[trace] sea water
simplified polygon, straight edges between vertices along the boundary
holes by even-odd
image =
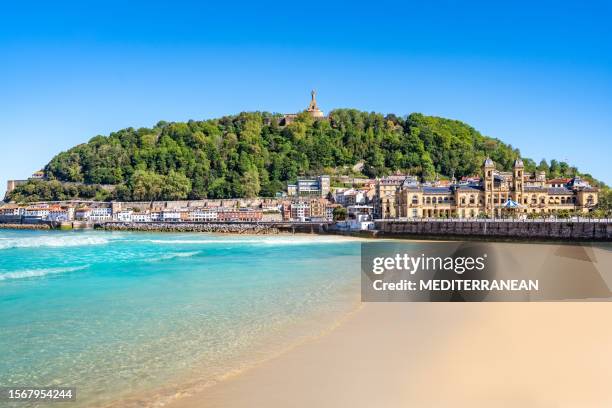
[[[340,237],[292,235],[256,236],[85,231],[0,231],[0,386],[77,387],[77,401],[70,406],[148,406],[209,385],[321,332],[356,303],[359,283],[359,241]]]

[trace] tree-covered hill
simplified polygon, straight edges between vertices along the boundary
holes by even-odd
[[[31,201],[35,199],[63,199],[86,195],[101,199],[135,200],[216,198],[273,196],[299,175],[342,172],[362,161],[364,175],[370,177],[382,176],[399,170],[420,176],[426,181],[434,178],[477,174],[485,157],[490,156],[501,169],[509,170],[515,158],[520,156],[519,150],[496,139],[484,136],[470,126],[458,121],[414,113],[405,118],[347,109],[332,110],[327,119],[317,121],[304,113],[288,126],[279,126],[280,116],[267,113],[247,113],[210,120],[171,123],[160,122],[153,128],[127,128],[106,136],[96,136],[89,141],[57,155],[43,168],[48,181],[33,182],[17,188],[9,197],[16,201]],[[551,176],[570,176],[578,173],[577,169],[555,161],[538,165],[532,160],[523,157],[527,171],[544,168]],[[93,188],[63,187],[58,181],[82,183],[87,185],[108,184],[116,185],[114,192]]]

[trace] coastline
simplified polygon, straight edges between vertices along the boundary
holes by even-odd
[[[11,230],[11,229],[18,230],[51,230],[52,228],[47,224],[18,224],[0,223],[0,229],[4,229]]]
[[[372,396],[358,394],[364,390],[379,389],[392,395],[387,404],[394,406],[411,402],[418,406],[426,405],[428,399],[402,401],[396,389],[411,389],[413,384],[396,383],[396,378],[417,377],[427,364],[447,364],[436,359],[465,328],[480,330],[479,323],[509,318],[531,321],[530,307],[540,311],[541,305],[516,304],[512,305],[483,304],[444,306],[432,304],[367,304],[351,303],[358,308],[340,310],[337,301],[322,302],[318,317],[331,318],[331,310],[338,312],[333,322],[298,313],[294,322],[306,317],[313,324],[300,331],[296,325],[287,326],[287,336],[278,336],[279,332],[270,332],[264,343],[258,343],[244,359],[225,360],[215,376],[211,376],[204,362],[196,359],[198,352],[207,350],[203,343],[194,344],[181,374],[160,386],[152,385],[151,392],[142,389],[101,407],[144,407],[167,406],[181,408],[216,406],[255,406],[284,406],[296,396],[307,406],[379,406]],[[608,257],[606,248],[594,247],[586,252],[565,250],[556,245],[537,246],[520,244],[499,244],[504,246],[504,253],[516,255],[519,269],[529,265],[536,267],[550,255],[556,255],[558,261],[585,272],[585,260],[590,259],[601,268]],[[167,257],[171,242],[190,246],[207,240],[187,240],[183,237],[171,237],[162,241],[140,238],[139,234],[119,234],[127,236],[138,236],[136,242],[153,242],[166,248],[158,260],[165,260],[169,265],[198,258],[190,247],[186,257]],[[585,315],[598,317],[592,322],[605,321],[610,309],[603,305],[594,307],[596,312],[587,311]],[[527,327],[516,326],[516,332],[527,333],[543,321],[547,322],[551,319],[546,313]],[[236,241],[257,242],[263,240],[287,243],[292,239],[272,236],[268,238],[246,239],[237,238]],[[320,240],[320,235],[296,234],[296,241]],[[355,285],[346,289],[346,299],[357,299],[359,291]],[[483,336],[494,342],[508,343],[511,339],[497,339],[498,333],[492,332]],[[350,388],[359,383],[359,392],[354,396],[336,392]],[[321,400],[313,400],[309,393],[314,388],[321,389]],[[416,353],[410,349],[419,341],[429,348]],[[377,383],[382,378],[371,378],[381,373],[394,385]],[[239,401],[236,394],[254,396],[252,401]],[[566,330],[571,320],[557,322],[560,330]],[[82,238],[67,232],[71,245]],[[271,400],[280,384],[281,401]],[[384,361],[398,360],[397,364],[382,365],[377,359]],[[352,237],[333,236],[330,240],[357,239]],[[424,358],[423,368],[413,363]],[[284,248],[277,256],[284,256],[288,252]],[[449,401],[442,401],[439,405],[448,405]],[[372,372],[365,376],[358,371]],[[428,381],[433,381],[436,375],[432,374]],[[411,390],[416,397],[419,390]],[[450,367],[459,373],[459,367]],[[503,347],[513,347],[510,342]],[[153,371],[149,364],[145,369]],[[223,242],[232,240],[228,236]]]
[[[135,222],[113,221],[84,224],[80,222],[63,222],[52,225],[48,223],[17,224],[13,223],[0,223],[0,229],[60,230],[92,230],[188,233],[213,233],[233,235],[286,235],[302,234],[346,236],[367,239],[391,239],[421,241],[466,241],[499,242],[580,243],[612,242],[612,221],[598,222],[519,222],[497,221],[490,222],[474,221],[464,221],[446,222],[437,220],[421,221],[382,220],[376,229],[358,230],[348,230],[340,229],[328,222]]]
[[[192,395],[180,395],[167,407],[174,408],[226,407],[237,408],[256,406],[285,407],[290,400],[293,407],[452,406],[464,407],[517,406],[594,406],[590,402],[612,401],[607,388],[608,369],[612,364],[612,352],[604,347],[612,341],[612,327],[605,324],[612,309],[608,298],[600,299],[580,299],[576,302],[487,303],[363,303],[324,334],[282,352],[275,357],[233,375]],[[532,245],[500,244],[514,254],[517,268],[540,265],[550,253],[560,255],[556,262],[588,273],[587,260],[570,249],[562,254],[558,245],[543,244],[537,252]],[[594,246],[589,252],[590,259],[602,268],[610,261],[608,249]],[[529,372],[524,372],[524,367],[536,367]],[[606,285],[612,284],[606,273]],[[557,392],[559,383],[565,392]]]
[[[263,346],[256,347],[250,359],[233,362],[226,370],[212,377],[203,378],[199,375],[198,370],[208,368],[197,362],[184,376],[177,378],[171,384],[148,391],[129,395],[99,406],[101,408],[171,407],[181,408],[183,403],[207,394],[211,390],[266,365],[270,362],[292,353],[301,348],[326,337],[345,324],[363,308],[356,287],[347,288],[343,300],[335,299],[339,305],[330,310],[322,310],[304,317],[302,321],[294,323],[293,328],[287,328],[284,333],[276,333],[273,342]]]
[[[612,309],[608,303],[539,303],[535,304],[483,303],[444,304],[424,303],[379,303],[362,306],[326,335],[312,340],[190,396],[184,396],[167,405],[171,408],[242,407],[262,406],[271,407],[286,407],[289,401],[292,407],[450,406],[465,407],[560,406],[599,406],[603,401],[612,402],[608,389],[608,368],[612,363],[612,352],[605,347],[612,339],[612,327],[603,324]]]

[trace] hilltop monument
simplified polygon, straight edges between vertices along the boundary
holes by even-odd
[[[311,94],[311,100],[306,110],[305,110],[309,115],[315,119],[321,119],[325,118],[323,111],[319,109],[316,99],[316,91],[312,89]],[[280,122],[280,125],[283,126],[287,125],[294,121],[298,114],[294,113],[292,114],[284,114]]]
[[[307,109],[307,111],[312,117],[316,118],[320,118],[324,117],[324,115],[322,111],[318,108],[316,100],[316,91],[312,89],[311,94],[311,100],[309,105]]]

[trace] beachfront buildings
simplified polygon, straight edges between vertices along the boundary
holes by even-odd
[[[283,220],[286,221],[333,221],[333,209],[340,206],[340,205],[331,202],[324,198],[301,198],[283,202],[282,207]]]
[[[394,179],[380,183],[380,191],[385,194],[377,198],[375,209],[377,218],[412,218],[445,217],[472,218],[478,217],[524,216],[531,214],[546,216],[553,215],[564,209],[573,212],[586,213],[595,207],[598,201],[598,189],[592,187],[578,177],[566,180],[555,179],[547,181],[541,174],[525,174],[522,160],[516,159],[511,172],[497,171],[494,162],[487,157],[482,166],[482,177],[451,183],[425,184],[419,183],[408,177],[400,184]],[[396,185],[395,191],[385,187],[392,184]]]
[[[293,197],[308,197],[312,196],[317,197],[325,197],[329,194],[331,182],[330,181],[330,176],[326,175],[320,175],[315,177],[302,177],[298,178],[296,184],[289,184],[287,187],[287,195]]]
[[[101,222],[108,221],[112,220],[112,211],[111,207],[107,207],[97,207],[91,208],[89,213],[88,220],[95,222]]]

